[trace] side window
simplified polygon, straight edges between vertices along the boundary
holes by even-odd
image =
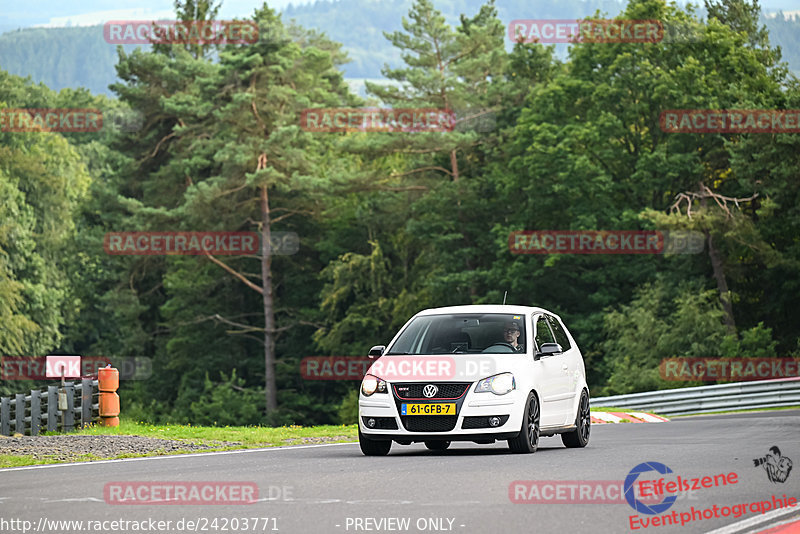
[[[548,325],[548,322],[544,316],[542,314],[536,318],[536,336],[535,340],[538,349],[541,349],[542,344],[547,343],[555,343],[555,340]]]
[[[555,336],[556,341],[561,347],[563,351],[568,351],[571,347],[568,337],[564,329],[559,320],[551,316],[547,316],[549,322],[553,332]]]

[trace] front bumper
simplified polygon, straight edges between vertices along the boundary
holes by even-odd
[[[490,393],[474,393],[474,383],[468,386],[463,396],[457,399],[409,399],[398,397],[393,384],[388,384],[388,393],[376,393],[368,397],[360,393],[359,398],[359,428],[362,434],[371,439],[390,439],[400,441],[448,440],[453,441],[476,441],[492,439],[501,440],[514,438],[520,431],[526,397],[518,389],[501,396]],[[433,415],[401,416],[400,405],[405,402],[432,404],[447,402],[456,404],[456,415],[450,416]],[[491,417],[499,417],[502,423],[494,427],[482,425]],[[375,427],[370,427],[365,423],[371,419],[376,421]]]
[[[401,442],[443,441],[469,441],[478,442],[494,440],[506,440],[514,438],[519,435],[519,430],[512,432],[504,432],[500,433],[494,432],[490,432],[478,434],[444,433],[426,434],[416,433],[410,434],[406,433],[402,434],[371,433],[361,432],[366,436],[375,441],[386,440],[391,440]]]

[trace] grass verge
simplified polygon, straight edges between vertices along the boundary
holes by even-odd
[[[167,452],[161,449],[140,453],[126,453],[113,456],[100,457],[90,453],[77,453],[68,459],[61,459],[56,455],[40,454],[36,456],[15,454],[0,454],[0,468],[84,461],[168,455],[173,454],[282,446],[315,443],[334,443],[357,441],[357,425],[328,425],[308,427],[294,426],[274,427],[208,427],[176,424],[156,425],[122,419],[118,427],[108,427],[94,426],[73,432],[67,435],[120,436],[134,436],[182,441],[189,444],[202,446],[202,451],[187,449]],[[46,433],[43,435],[64,435],[53,433]],[[2,451],[2,441],[0,441],[0,451]]]
[[[655,415],[660,415],[660,414],[646,410],[635,409],[629,408],[607,407],[591,407],[589,412],[636,412],[651,413]]]
[[[85,435],[131,435],[155,438],[181,440],[203,445],[220,446],[220,442],[236,442],[237,446],[222,446],[226,448],[247,448],[277,446],[307,442],[317,440],[326,442],[337,441],[351,441],[357,439],[357,425],[325,425],[309,427],[296,426],[272,427],[256,427],[252,426],[238,427],[209,427],[171,424],[163,425],[154,425],[122,419],[118,427],[94,426],[74,433]]]
[[[34,465],[43,465],[70,462],[94,461],[108,459],[91,454],[80,454],[69,460],[63,460],[54,455],[35,456],[29,455],[18,455],[0,454],[0,468],[15,467],[20,467]]]
[[[673,418],[695,417],[709,415],[723,415],[727,414],[750,413],[773,411],[794,410],[800,409],[800,406],[789,406],[785,407],[760,408],[754,409],[731,410],[710,412],[706,413],[690,414],[669,416]]]

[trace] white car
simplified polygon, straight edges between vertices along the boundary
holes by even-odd
[[[506,439],[512,452],[534,453],[541,437],[559,434],[566,447],[585,447],[590,439],[589,395],[582,355],[571,334],[558,316],[542,308],[505,305],[469,305],[423,310],[409,320],[387,346],[374,346],[368,354],[375,359],[362,382],[359,398],[359,441],[362,452],[367,456],[387,455],[393,441],[405,445],[422,441],[431,450],[446,450],[452,441],[472,441],[483,445]]]

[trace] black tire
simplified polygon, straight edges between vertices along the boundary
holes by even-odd
[[[451,445],[451,441],[425,441],[424,443],[426,447],[430,450],[435,451],[443,451],[447,449]]]
[[[367,456],[384,456],[388,454],[391,448],[392,441],[388,440],[372,440],[365,437],[359,429],[358,435],[360,448],[363,454]]]
[[[568,448],[583,448],[589,443],[591,420],[589,402],[589,396],[585,389],[582,393],[575,422],[576,429],[570,432],[561,434],[561,438],[564,445]]]
[[[517,437],[507,440],[510,450],[515,453],[535,453],[537,449],[540,436],[540,411],[538,399],[532,391],[526,400],[522,423],[519,435]]]

